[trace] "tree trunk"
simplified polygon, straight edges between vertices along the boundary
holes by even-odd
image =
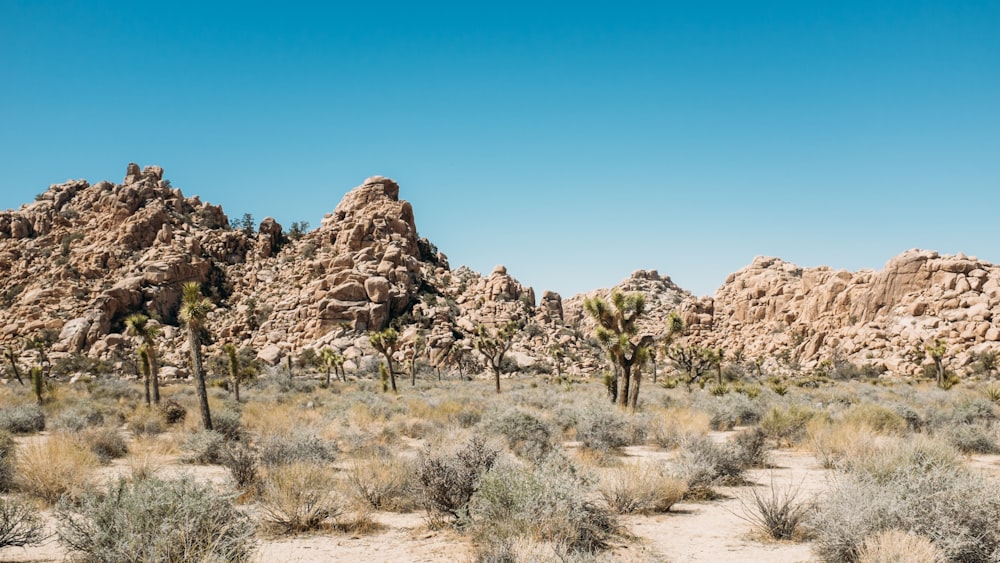
[[[204,376],[202,369],[202,363],[200,347],[200,340],[197,332],[193,329],[189,328],[188,333],[189,349],[192,366],[192,371],[196,381],[196,386],[203,423],[205,430],[213,430],[211,419]]]
[[[154,405],[160,405],[160,393],[158,381],[158,364],[156,350],[152,345],[148,345],[147,348],[149,367],[149,379],[152,384],[152,400]]]
[[[410,366],[411,386],[415,386],[416,372],[416,361],[415,359],[411,361]]]
[[[943,364],[940,358],[933,358],[936,368],[937,384],[939,388],[944,388],[945,382],[944,371]]]
[[[331,366],[327,365],[326,368],[326,386],[329,387],[331,382]]]
[[[497,394],[501,394],[500,383],[500,366],[490,364],[493,369],[495,382],[495,390]]]
[[[634,385],[630,402],[631,402],[630,407],[633,412],[636,410],[638,397],[639,395],[641,380],[641,371],[637,370],[635,374],[634,381]]]
[[[17,363],[13,352],[8,351],[7,357],[11,364],[15,377],[20,385],[24,386],[24,382],[21,377]]]
[[[389,374],[391,390],[395,393],[398,393],[397,388],[394,368],[392,359],[391,354],[385,353],[386,362],[387,370]]]
[[[628,405],[630,394],[631,365],[627,364],[622,365],[622,371],[621,388],[619,394],[619,406],[625,409]]]
[[[718,385],[722,386],[723,382],[723,373],[721,361],[717,366],[717,375]]]
[[[240,385],[239,376],[235,377],[233,382],[234,388],[234,397],[236,402],[239,403],[240,401]]]

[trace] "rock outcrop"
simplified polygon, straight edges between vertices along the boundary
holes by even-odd
[[[401,198],[398,183],[376,175],[349,191],[315,231],[286,233],[273,218],[265,218],[256,229],[231,229],[222,208],[173,189],[160,167],[129,164],[123,183],[74,181],[54,185],[20,209],[0,212],[0,345],[17,346],[27,337],[43,336],[52,342],[53,357],[82,354],[109,359],[123,358],[132,339],[123,337],[124,318],[141,311],[161,323],[163,367],[183,366],[183,331],[178,330],[177,311],[182,283],[198,281],[217,305],[208,322],[216,339],[207,352],[228,341],[254,350],[263,361],[273,364],[307,349],[335,348],[356,368],[373,355],[366,334],[393,324],[401,333],[401,362],[421,357],[437,367],[475,357],[473,336],[480,324],[493,329],[512,321],[520,327],[510,357],[524,369],[559,365],[560,371],[587,375],[605,370],[605,356],[591,337],[595,326],[582,309],[587,296],[609,297],[612,288],[566,298],[547,290],[537,296],[500,265],[484,276],[463,266],[452,271],[445,255],[418,233],[412,206]],[[655,271],[638,270],[613,289],[646,294],[647,314],[640,327],[644,333],[663,334],[667,315],[678,311],[687,327],[683,343],[724,349],[740,357],[765,359],[775,369],[811,370],[847,361],[893,375],[914,375],[922,369],[914,352],[937,340],[945,344],[949,369],[964,370],[980,353],[1000,350],[1000,267],[966,256],[943,256],[931,251],[910,250],[890,260],[883,270],[852,272],[827,268],[802,268],[775,258],[760,258],[729,276],[713,297],[695,297]]]

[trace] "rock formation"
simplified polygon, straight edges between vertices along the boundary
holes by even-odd
[[[371,353],[366,333],[394,324],[401,332],[400,360],[422,357],[436,367],[473,355],[473,336],[478,325],[499,326],[513,320],[520,328],[510,357],[523,368],[560,364],[560,371],[591,375],[605,369],[604,355],[591,337],[594,327],[581,308],[587,296],[610,296],[610,288],[564,299],[550,290],[537,295],[499,266],[485,276],[464,267],[451,270],[446,256],[418,233],[411,204],[399,198],[399,185],[376,175],[349,192],[315,231],[286,233],[271,217],[263,220],[256,231],[233,230],[221,208],[182,194],[165,180],[160,167],[129,164],[123,183],[74,181],[54,185],[17,211],[0,211],[0,346],[17,346],[27,337],[42,335],[53,342],[53,357],[81,354],[112,360],[124,357],[131,340],[122,336],[126,315],[144,312],[163,326],[164,369],[185,365],[176,315],[182,283],[197,280],[218,305],[208,320],[217,342],[207,352],[227,341],[253,349],[263,361],[273,364],[309,349],[334,348],[348,357],[348,368],[360,366]],[[982,352],[1000,350],[1000,267],[972,258],[912,249],[890,260],[881,271],[850,272],[823,267],[804,269],[776,258],[759,258],[729,277],[713,297],[695,297],[655,271],[638,270],[615,288],[647,295],[647,315],[640,329],[662,335],[668,314],[677,310],[687,326],[684,344],[722,348],[730,355],[765,359],[775,369],[813,370],[839,362],[851,362],[893,375],[915,375],[922,369],[915,352],[934,340],[945,343],[949,369],[962,371]]]

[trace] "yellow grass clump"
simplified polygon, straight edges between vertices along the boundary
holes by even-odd
[[[67,434],[56,433],[46,437],[42,437],[19,447],[17,452],[15,484],[18,489],[49,504],[53,504],[64,494],[74,495],[80,492],[90,484],[94,471],[100,464],[99,458],[77,440]]]

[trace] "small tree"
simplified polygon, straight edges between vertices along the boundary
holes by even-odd
[[[45,381],[44,373],[41,367],[37,366],[33,366],[30,370],[30,376],[33,388],[36,398],[37,405],[41,406],[43,404],[43,400]]]
[[[388,328],[383,331],[372,333],[369,338],[370,345],[384,357],[386,369],[392,392],[397,393],[397,388],[395,374],[395,367],[393,357],[398,344],[398,332],[392,328]]]
[[[713,350],[692,345],[688,346],[676,345],[665,349],[666,355],[683,371],[688,374],[686,385],[690,385],[700,379],[703,374],[716,364],[716,355]]]
[[[621,371],[617,395],[620,407],[625,408],[631,403],[633,410],[637,404],[638,393],[630,395],[632,371],[634,366],[640,366],[649,359],[649,349],[653,342],[652,335],[639,335],[637,322],[645,311],[645,300],[643,295],[639,293],[625,295],[616,290],[612,292],[610,304],[600,297],[587,298],[584,303],[584,310],[598,323],[594,334],[607,352],[610,359]]]
[[[426,347],[426,340],[423,334],[419,331],[418,331],[414,340],[411,344],[410,351],[409,367],[411,382],[411,386],[415,386],[416,374],[418,366],[418,362],[419,358],[423,353]]]
[[[947,384],[944,363],[944,358],[947,351],[947,346],[941,339],[935,339],[933,343],[929,343],[924,346],[927,354],[931,358],[934,363],[936,375],[936,382],[939,388],[946,388]]]
[[[191,371],[195,378],[203,424],[205,430],[212,430],[212,425],[202,364],[201,346],[206,329],[205,325],[208,313],[213,307],[212,302],[202,295],[200,283],[191,281],[184,284],[182,290],[182,298],[179,316],[186,326],[191,364]]]
[[[233,386],[234,398],[238,404],[240,401],[240,385],[242,378],[242,373],[239,361],[237,350],[235,345],[231,343],[227,343],[223,345],[223,351],[226,355],[228,360],[228,365],[230,376]]]
[[[343,373],[343,365],[345,361],[345,357],[330,348],[322,348],[320,355],[321,361],[326,370],[326,385],[329,386],[331,381],[331,371],[335,372],[342,381],[346,381],[346,377]]]
[[[149,317],[140,313],[129,315],[125,320],[125,325],[128,333],[139,338],[141,343],[140,350],[145,350],[148,373],[143,371],[147,405],[150,403],[150,392],[152,389],[152,404],[160,404],[160,398],[158,379],[158,365],[155,339],[159,334],[159,328],[154,324],[150,323]],[[140,370],[143,365],[143,361],[140,357]]]
[[[509,350],[513,342],[513,337],[517,330],[517,324],[513,321],[508,321],[505,325],[497,330],[491,330],[482,324],[478,325],[476,332],[475,347],[487,360],[494,376],[496,393],[500,394],[500,378],[504,356]]]

